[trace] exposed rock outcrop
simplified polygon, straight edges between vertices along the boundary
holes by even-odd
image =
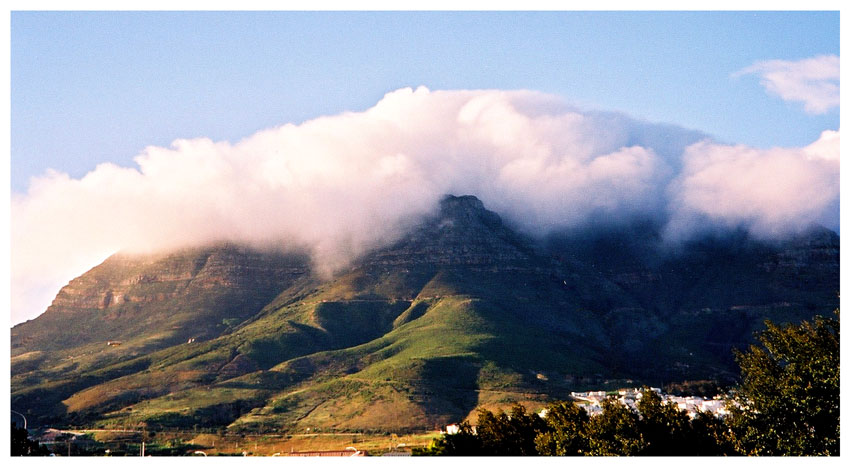
[[[529,268],[538,260],[534,255],[530,242],[505,226],[498,214],[486,209],[481,201],[473,196],[450,196],[441,199],[438,215],[429,219],[418,228],[390,247],[370,254],[360,263],[369,266],[379,266],[390,267],[424,265],[439,267],[461,267],[486,270],[497,268],[502,270]]]
[[[15,327],[12,331],[12,352],[25,345],[46,348],[58,348],[100,341],[141,339],[147,335],[163,340],[162,344],[184,341],[190,336],[212,337],[227,328],[221,322],[226,319],[241,321],[254,315],[281,291],[309,272],[308,259],[305,255],[262,252],[232,245],[221,245],[213,247],[190,249],[158,255],[138,255],[116,254],[62,288],[47,311],[38,318]]]

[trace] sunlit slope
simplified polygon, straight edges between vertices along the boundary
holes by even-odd
[[[317,428],[347,430],[408,429],[431,428],[452,419],[464,418],[477,404],[505,404],[519,400],[543,400],[566,395],[568,379],[578,374],[605,372],[600,362],[604,347],[589,346],[593,334],[571,324],[579,310],[563,309],[565,317],[558,332],[553,332],[548,321],[535,318],[534,313],[553,314],[552,306],[542,306],[530,313],[517,305],[532,300],[519,294],[504,302],[456,292],[463,285],[453,281],[457,274],[440,271],[424,284],[411,301],[388,297],[383,303],[373,294],[369,300],[348,296],[346,300],[332,300],[333,290],[347,290],[348,277],[316,291],[319,302],[293,305],[271,313],[219,341],[243,340],[247,343],[238,347],[232,361],[250,361],[256,370],[224,381],[212,379],[182,391],[168,393],[107,415],[100,423],[118,425],[143,421],[149,424],[187,423],[200,420],[206,423],[221,423],[225,411],[236,421],[231,428]],[[300,329],[315,336],[314,342],[322,342],[329,350],[314,352],[293,334],[276,331],[265,336],[261,332],[286,314],[289,320],[300,319]],[[505,295],[496,291],[509,285],[494,280],[492,297]],[[117,391],[109,383],[88,391]],[[259,369],[258,360],[263,364],[279,358],[279,364]],[[298,318],[290,311],[301,306],[305,313]],[[180,364],[164,368],[164,372],[180,371]],[[72,405],[85,396],[79,394],[67,401]],[[300,348],[305,355],[290,358]],[[255,408],[237,420],[239,412]],[[333,326],[322,326],[322,322],[334,322]],[[385,331],[376,336],[375,329]]]

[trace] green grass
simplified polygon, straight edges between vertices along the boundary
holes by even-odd
[[[218,338],[190,344],[183,343],[136,358],[128,356],[137,351],[135,340],[102,351],[127,354],[127,359],[94,371],[81,369],[68,374],[84,377],[85,384],[67,386],[62,402],[68,412],[106,426],[142,421],[158,426],[185,426],[190,423],[231,424],[234,429],[256,426],[287,430],[313,425],[333,430],[428,428],[466,417],[481,401],[480,394],[499,393],[498,401],[527,400],[544,389],[530,373],[543,369],[554,372],[579,371],[572,357],[551,357],[547,353],[554,348],[564,348],[559,337],[547,338],[545,329],[523,330],[529,322],[512,308],[522,305],[522,300],[498,283],[492,291],[482,287],[480,275],[467,275],[454,271],[438,272],[429,277],[421,272],[379,275],[373,284],[360,271],[313,289],[306,285],[285,291],[255,319],[246,322]],[[218,375],[221,369],[240,354],[260,370],[223,381]],[[534,365],[517,348],[532,349]],[[397,293],[402,296],[378,296],[379,291]],[[473,290],[474,294],[457,294],[464,288]],[[100,359],[92,359],[91,368],[97,368]]]

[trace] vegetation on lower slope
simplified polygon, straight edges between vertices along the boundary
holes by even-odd
[[[288,305],[215,341],[196,345],[196,357],[187,352],[160,352],[158,363],[142,374],[128,376],[81,391],[64,401],[73,410],[83,409],[85,400],[97,402],[99,411],[117,408],[107,402],[147,387],[149,391],[143,401],[104,415],[97,424],[119,427],[143,422],[152,425],[221,423],[228,415],[233,417],[232,429],[269,429],[273,427],[297,430],[309,427],[340,430],[371,430],[430,429],[458,418],[464,418],[480,403],[502,407],[516,401],[544,401],[559,393],[558,375],[598,370],[591,358],[564,358],[558,351],[543,359],[527,357],[516,349],[538,348],[538,354],[565,346],[563,336],[551,336],[543,329],[522,331],[524,318],[473,296],[442,296],[402,300],[334,302],[325,300]],[[215,380],[215,368],[240,354],[259,364],[256,371],[224,380]],[[332,322],[346,321],[350,326],[327,329],[319,327],[326,313],[345,314]],[[314,337],[308,346],[283,328],[313,333]],[[429,282],[428,293],[448,288],[437,280]],[[369,341],[382,326],[392,330]],[[313,351],[320,341],[332,350]],[[538,377],[548,373],[554,381],[545,383]],[[284,316],[290,318],[277,327],[270,326]],[[304,355],[289,359],[299,348]],[[276,358],[284,361],[267,368]],[[226,358],[222,353],[226,348],[232,349]],[[365,339],[361,345],[345,345]]]

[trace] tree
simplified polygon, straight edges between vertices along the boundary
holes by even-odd
[[[640,415],[640,420],[638,426],[644,440],[644,445],[640,452],[641,455],[649,455],[653,456],[666,455],[682,456],[691,454],[692,446],[690,446],[691,440],[693,434],[689,417],[687,412],[681,410],[671,402],[663,403],[660,395],[648,388],[644,388],[636,404]]]
[[[29,439],[27,430],[22,428],[18,428],[16,424],[12,422],[11,431],[11,444],[10,446],[11,456],[46,456],[50,452],[36,441]]]
[[[538,434],[546,430],[546,424],[536,413],[528,413],[523,405],[515,404],[511,409],[510,414],[500,411],[498,415],[494,414],[488,410],[480,409],[478,417],[477,434],[485,455],[525,456],[538,455],[535,440]]]
[[[638,455],[660,456],[729,455],[735,454],[729,428],[723,420],[710,413],[700,412],[692,419],[686,411],[680,409],[671,402],[663,403],[660,395],[645,387],[636,405],[640,414],[639,428],[645,444]]]
[[[738,396],[741,408],[733,413],[730,422],[736,434],[738,450],[747,455],[839,455],[839,394],[840,390],[839,355],[839,315],[837,310],[835,318],[815,317],[814,322],[805,321],[798,325],[778,325],[766,320],[766,329],[758,335],[759,345],[751,345],[747,352],[736,352],[736,358],[741,368],[742,380]]]
[[[702,412],[698,412],[691,422],[692,431],[691,450],[687,455],[704,456],[729,456],[739,454],[735,448],[735,440],[729,426],[724,419],[719,418],[710,413]]]
[[[444,438],[435,440],[427,449],[416,453],[419,455],[437,455],[460,456],[478,456],[484,454],[482,448],[481,443],[474,430],[468,422],[464,421],[459,424],[459,428],[457,432],[453,434],[447,434]]]
[[[477,425],[473,428],[468,422],[460,423],[457,433],[445,435],[443,439],[436,440],[432,445],[425,449],[417,451],[417,455],[482,456],[530,456],[538,454],[535,441],[539,434],[547,429],[546,424],[537,414],[527,412],[524,406],[517,404],[511,408],[510,413],[501,411],[497,414],[485,409],[479,409]]]
[[[546,430],[538,435],[535,440],[538,453],[542,455],[555,456],[567,456],[584,455],[588,450],[587,426],[589,422],[589,417],[586,411],[572,401],[552,403],[548,406],[545,420]]]
[[[638,454],[646,445],[640,431],[638,414],[627,406],[614,399],[608,398],[602,402],[602,413],[591,418],[588,427],[588,438],[589,448],[588,455],[619,456],[629,456]]]

